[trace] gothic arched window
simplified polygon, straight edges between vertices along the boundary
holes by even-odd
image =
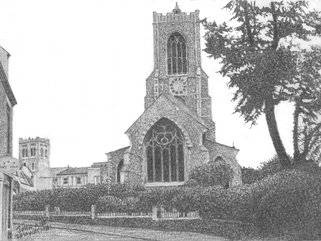
[[[121,183],[121,172],[123,165],[123,160],[121,160],[117,166],[117,174],[116,179],[117,177],[117,183]]]
[[[184,139],[182,133],[178,127],[171,121],[165,118],[161,118],[147,133],[144,141],[145,147],[147,167],[147,182],[180,182],[184,181]]]
[[[183,36],[175,31],[169,38],[167,44],[167,63],[168,75],[182,74],[186,74],[187,72],[187,51],[186,42]]]

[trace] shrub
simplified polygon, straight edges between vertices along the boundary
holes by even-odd
[[[99,197],[106,196],[114,196],[123,199],[129,197],[138,197],[144,190],[144,188],[139,186],[135,187],[128,186],[121,184],[115,184],[108,187],[106,184],[92,185],[91,184],[84,187],[76,189],[68,188],[62,188],[51,190],[47,190],[28,192],[21,193],[14,196],[14,201],[13,205],[15,210],[32,210],[43,211],[46,205],[50,205],[51,210],[54,206],[59,206],[61,210],[66,211],[90,211],[90,206],[96,204]]]
[[[261,163],[259,170],[260,174],[260,178],[262,179],[270,175],[272,175],[279,172],[283,169],[280,163],[278,156],[275,156],[273,157],[267,161]]]
[[[321,219],[321,205],[319,200],[321,199],[321,179],[320,177],[302,170],[291,170],[281,172],[280,175],[279,183],[263,197],[257,211],[257,223],[261,233],[278,235],[291,234],[301,239],[306,238],[315,238],[320,237]]]
[[[97,211],[100,212],[121,212],[123,209],[123,202],[120,198],[113,196],[103,196],[97,199]]]
[[[261,172],[259,170],[249,167],[243,167],[241,168],[242,176],[242,183],[245,184],[251,184],[258,181],[262,179],[261,176]]]
[[[203,186],[212,186],[219,185],[223,187],[227,187],[229,183],[233,176],[233,172],[231,168],[228,164],[223,161],[217,161],[215,162],[211,162],[195,167],[191,172],[189,176],[189,185],[194,184],[200,185]]]

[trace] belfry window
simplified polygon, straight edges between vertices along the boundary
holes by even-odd
[[[183,36],[175,31],[169,38],[167,44],[167,65],[168,75],[182,74],[186,74],[187,72],[187,53],[186,42]]]
[[[179,128],[172,122],[166,118],[162,118],[147,132],[144,143],[145,147],[147,167],[147,183],[158,182],[184,182],[184,139],[182,134]]]

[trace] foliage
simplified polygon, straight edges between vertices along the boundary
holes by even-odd
[[[215,226],[219,220],[230,220],[228,222],[240,222],[244,225],[254,225],[259,228],[260,234],[265,235],[271,233],[276,236],[290,233],[302,239],[309,237],[320,237],[321,209],[320,201],[321,197],[321,169],[312,162],[289,170],[280,168],[277,158],[273,158],[268,162],[264,163],[259,170],[261,180],[252,183],[225,189],[218,185],[214,186],[187,186],[160,188],[136,189],[120,186],[119,188],[113,187],[113,194],[98,196],[96,202],[98,212],[151,212],[153,206],[163,207],[168,211],[175,209],[181,212],[199,211],[202,220],[202,224],[206,226],[202,230]],[[41,192],[23,193],[20,202],[15,201],[15,210],[18,206],[22,210],[22,205],[26,205],[25,210],[31,207],[35,210],[47,202],[36,198],[53,198],[55,194],[48,191],[39,191]],[[69,197],[71,201],[78,196],[74,194],[74,189],[59,190],[60,197]],[[137,225],[125,220],[116,220],[114,225]],[[143,221],[146,227],[154,227],[152,223]],[[164,223],[156,228],[165,227],[170,228]],[[33,201],[27,204],[28,199]],[[86,211],[84,208],[77,211]],[[96,193],[92,189],[90,193]],[[119,194],[119,190],[124,191]]]
[[[278,156],[275,156],[273,157],[267,161],[261,163],[259,168],[258,170],[260,174],[260,179],[262,179],[269,176],[279,172],[279,171],[283,170],[283,169],[280,163]]]
[[[249,167],[243,167],[241,168],[242,176],[242,183],[245,184],[251,184],[259,180],[261,180],[261,176],[259,170]]]
[[[312,238],[316,238],[320,237],[321,219],[321,205],[319,201],[321,197],[321,179],[319,175],[312,174],[299,170],[293,170],[284,172],[277,186],[269,191],[262,199],[257,211],[257,220],[258,226],[262,234],[274,234],[276,235],[291,234],[300,239]]]
[[[229,165],[223,161],[217,161],[213,162],[209,162],[199,166],[195,167],[191,172],[189,176],[189,184],[192,185],[208,186],[212,186],[219,185],[223,187],[228,187],[230,182],[233,177],[233,171]]]
[[[320,49],[312,47],[307,51],[303,51],[298,43],[307,42],[312,36],[317,34],[320,23],[320,13],[308,9],[308,4],[306,0],[289,2],[283,1],[272,1],[266,6],[257,6],[256,1],[238,0],[232,0],[224,7],[233,14],[230,22],[219,25],[215,22],[211,23],[204,20],[206,45],[205,52],[215,59],[219,59],[222,65],[221,74],[230,78],[229,87],[236,89],[233,99],[236,103],[235,111],[243,116],[245,121],[255,124],[259,116],[264,113],[272,141],[282,166],[289,167],[291,164],[278,131],[274,107],[283,101],[291,101],[298,106],[298,116],[310,121],[304,123],[309,126],[315,121],[314,117],[320,110],[320,89],[321,77],[319,72],[321,64]],[[299,62],[304,57],[304,68]],[[299,137],[295,133],[294,142]],[[294,123],[298,128],[297,119]]]
[[[121,199],[117,197],[113,196],[101,196],[103,197],[99,197],[96,204],[97,206],[97,211],[100,212],[118,212],[122,211],[123,207],[123,203]]]
[[[125,199],[128,197],[137,197],[145,189],[141,187],[132,187],[124,185],[118,184],[112,185],[109,187],[105,184],[101,184],[99,185],[88,185],[84,187],[76,189],[66,188],[62,188],[51,190],[46,190],[30,192],[25,192],[14,196],[14,201],[13,205],[15,210],[25,210],[44,211],[45,205],[49,204],[52,209],[56,206],[59,207],[63,211],[90,211],[90,206],[96,204],[100,197],[107,196],[112,196],[116,197],[120,199]]]

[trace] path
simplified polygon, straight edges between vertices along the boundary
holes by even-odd
[[[167,231],[144,229],[135,228],[115,227],[96,225],[91,225],[69,224],[64,223],[50,222],[51,229],[50,230],[20,239],[18,241],[40,241],[44,240],[55,241],[85,241],[89,240],[96,241],[108,240],[113,241],[118,241],[122,240],[135,241],[172,241],[227,241],[228,239],[203,234],[188,232],[181,232]],[[15,222],[24,223],[30,223],[30,221],[24,220],[15,220]]]

